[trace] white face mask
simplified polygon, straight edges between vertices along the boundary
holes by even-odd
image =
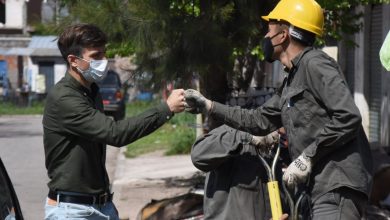
[[[86,70],[81,70],[80,68],[76,67],[78,71],[82,74],[85,79],[90,82],[98,82],[102,80],[106,77],[108,69],[108,60],[96,60],[90,59],[92,60],[88,61],[82,58],[78,57],[80,59],[85,60],[83,61],[89,62],[89,68]]]

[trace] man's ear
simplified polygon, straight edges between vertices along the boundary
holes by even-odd
[[[283,42],[284,41],[289,38],[289,29],[283,29],[283,35],[282,33],[283,37],[282,35]]]
[[[290,38],[289,29],[283,29],[282,32],[281,44],[285,45],[287,44],[285,43],[290,41]]]
[[[74,55],[70,54],[69,56],[68,54],[67,60],[70,66],[75,67],[77,67],[78,66],[76,61],[78,58]]]

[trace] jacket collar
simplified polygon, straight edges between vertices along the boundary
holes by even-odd
[[[91,90],[85,87],[73,77],[68,73],[70,72],[66,72],[65,77],[64,77],[67,82],[69,82],[69,85],[73,88],[77,90],[87,94],[92,97],[94,97],[97,93],[99,89],[96,83],[92,83],[91,86]]]
[[[285,68],[285,71],[289,74],[286,77],[287,82],[286,80],[287,85],[289,85],[294,77],[296,72],[297,72],[298,68],[303,57],[307,52],[313,50],[313,47],[307,47],[299,53],[296,57],[291,60],[292,66],[292,68],[291,69]]]
[[[291,69],[285,68],[285,71],[289,73],[292,73],[296,71],[296,70],[299,66],[300,62],[303,57],[308,51],[313,50],[313,47],[307,47],[299,53],[296,57],[291,60],[292,66],[292,68]]]

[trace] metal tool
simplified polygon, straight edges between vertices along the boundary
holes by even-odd
[[[257,153],[267,171],[267,174],[269,179],[267,185],[270,202],[271,209],[272,215],[273,220],[279,220],[283,213],[281,204],[281,200],[278,182],[276,179],[275,170],[276,164],[279,157],[280,151],[280,144],[278,144],[278,147],[273,160],[272,164],[272,168],[268,165],[267,161],[262,157],[260,152],[258,148],[256,148]]]
[[[299,206],[302,200],[306,195],[306,192],[304,191],[302,192],[295,203],[293,198],[292,195],[294,196],[296,192],[292,193],[290,192],[286,186],[284,182],[283,181],[282,186],[284,191],[290,208],[290,215],[292,220],[299,220]]]
[[[275,154],[272,162],[272,166],[271,168],[261,154],[259,149],[257,147],[256,150],[258,155],[267,171],[267,174],[269,179],[267,185],[269,196],[272,215],[273,220],[279,220],[283,213],[281,204],[281,200],[279,187],[278,182],[275,174],[276,164],[279,158],[281,147],[282,145],[279,143]],[[301,193],[296,202],[294,202],[293,196],[295,196],[295,192],[290,192],[287,188],[284,182],[282,182],[282,187],[287,199],[290,210],[289,217],[293,220],[299,220],[299,206],[303,198],[306,196],[306,192],[304,191]]]

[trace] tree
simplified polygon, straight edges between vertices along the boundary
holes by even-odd
[[[233,1],[183,0],[164,1],[152,0],[103,0],[98,2],[89,0],[79,1],[68,0],[64,2],[69,5],[71,14],[68,18],[64,19],[62,23],[68,23],[75,20],[94,23],[98,25],[109,34],[111,40],[109,46],[109,54],[113,55],[112,50],[116,53],[123,55],[132,50],[122,51],[123,47],[131,48],[136,54],[140,72],[146,71],[153,73],[153,80],[158,81],[162,79],[181,81],[184,85],[189,82],[194,73],[199,74],[206,94],[219,101],[224,101],[224,96],[227,90],[225,73],[231,72],[234,59],[239,56],[251,56],[252,49],[257,48],[261,37],[261,23],[259,19],[261,14],[265,14],[274,4],[271,0],[265,1]]]
[[[254,65],[258,59],[263,59],[259,44],[264,34],[264,25],[259,16],[267,14],[277,4],[277,0],[254,1],[244,0],[134,0],[103,0],[99,1],[89,0],[63,0],[70,8],[71,15],[62,21],[70,23],[76,21],[90,22],[98,25],[109,35],[110,41],[108,53],[111,56],[115,54],[124,55],[135,52],[140,72],[150,72],[154,81],[160,83],[162,79],[179,81],[183,86],[187,86],[194,74],[199,74],[203,93],[214,100],[224,102],[226,93],[229,89],[227,85],[226,74],[233,72],[234,61],[237,61],[241,66],[246,65],[247,69],[254,69]],[[331,38],[340,40],[343,34],[351,34],[357,32],[362,26],[356,19],[363,15],[354,13],[351,9],[356,5],[389,2],[389,0],[321,0],[317,1],[325,8],[325,39]],[[319,44],[327,44],[324,39]]]

